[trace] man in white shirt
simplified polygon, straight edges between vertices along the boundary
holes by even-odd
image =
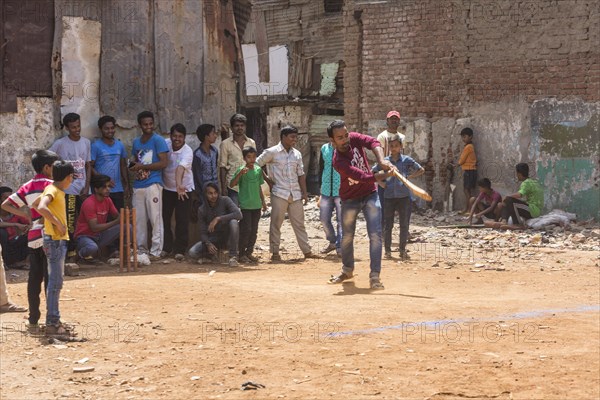
[[[273,182],[271,194],[271,206],[272,206],[269,238],[272,261],[280,261],[281,257],[279,252],[281,232],[280,230],[287,212],[299,246],[305,258],[320,258],[312,253],[304,223],[303,200],[305,205],[308,199],[306,180],[303,168],[302,154],[294,147],[297,141],[298,129],[288,124],[280,130],[280,143],[267,149],[257,158],[256,163],[262,167],[269,164],[270,170],[270,178]]]
[[[188,244],[188,225],[191,201],[190,196],[194,189],[194,182],[192,170],[193,154],[192,148],[185,143],[186,129],[182,124],[178,123],[170,128],[170,138],[166,140],[168,148],[168,165],[163,171],[163,181],[164,185],[162,197],[163,201],[162,207],[164,240],[163,251],[174,254],[177,260],[183,260]],[[175,211],[175,238],[171,228],[171,218]]]

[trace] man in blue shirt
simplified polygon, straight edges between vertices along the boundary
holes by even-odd
[[[143,134],[134,140],[132,147],[132,153],[133,159],[129,168],[135,175],[133,186],[133,206],[137,211],[136,227],[138,250],[143,253],[149,251],[151,260],[160,260],[164,242],[162,212],[162,170],[168,166],[168,147],[166,141],[161,136],[154,132],[154,114],[148,110],[138,114],[137,120]],[[152,228],[151,247],[148,246],[147,229],[148,220]]]
[[[210,124],[202,124],[196,129],[196,134],[201,144],[194,152],[194,156],[192,164],[192,170],[196,192],[201,206],[204,196],[202,192],[205,185],[210,182],[218,183],[218,151],[214,144],[218,137],[214,126]]]
[[[91,150],[91,165],[94,170],[94,175],[105,175],[111,178],[111,186],[110,197],[118,211],[125,206],[125,198],[129,193],[129,183],[127,167],[127,154],[124,146],[121,141],[115,139],[116,119],[109,115],[101,117],[98,121],[98,126],[101,132],[101,137],[92,143]]]
[[[384,216],[384,245],[386,258],[391,258],[391,235],[396,211],[399,211],[400,223],[399,255],[402,260],[409,260],[406,250],[406,246],[408,239],[410,218],[411,214],[411,201],[410,190],[398,179],[391,172],[386,179],[386,188],[384,192],[385,199],[383,212]],[[398,170],[398,172],[409,179],[422,175],[425,171],[417,162],[410,157],[402,154],[402,140],[399,135],[395,134],[389,137],[388,141],[390,149],[390,156],[386,157]],[[378,165],[373,170],[379,171]],[[415,172],[409,175],[411,171]]]

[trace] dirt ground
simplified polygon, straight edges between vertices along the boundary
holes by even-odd
[[[382,279],[386,290],[373,292],[368,289],[368,244],[364,222],[359,222],[356,243],[357,277],[344,285],[327,285],[328,277],[339,270],[341,262],[334,254],[322,260],[293,261],[296,243],[287,220],[284,225],[285,263],[268,263],[268,219],[261,219],[259,242],[263,263],[235,268],[222,265],[167,261],[144,267],[137,273],[120,273],[112,265],[82,266],[79,276],[66,278],[61,300],[62,319],[74,324],[84,342],[54,343],[27,333],[25,314],[3,314],[1,318],[0,399],[76,398],[81,399],[160,399],[372,398],[597,399],[600,395],[600,277],[597,226],[578,229],[580,237],[559,228],[540,233],[495,232],[487,229],[440,230],[432,226],[460,221],[455,215],[413,216],[410,262],[383,260]],[[26,305],[26,271],[8,270],[10,296],[18,304]],[[317,251],[326,245],[313,202],[307,208],[307,223],[312,245]],[[252,391],[239,390],[247,380],[266,386]],[[76,367],[94,367],[92,372],[73,372]]]

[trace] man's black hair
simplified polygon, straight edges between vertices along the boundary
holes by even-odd
[[[115,125],[116,125],[116,119],[113,117],[109,115],[105,115],[105,116],[100,117],[98,121],[98,127],[101,129],[106,123],[111,122]]]
[[[143,111],[137,115],[137,120],[139,125],[141,125],[142,118],[143,119],[148,118],[152,118],[153,122],[154,120],[154,115],[152,112],[148,111]]]
[[[100,174],[101,175],[93,175],[90,180],[90,186],[94,189],[98,189],[103,187],[112,180],[109,176]]]
[[[74,122],[79,121],[80,119],[80,115],[76,113],[67,113],[63,118],[62,124],[63,126],[68,128],[68,124]]]
[[[480,188],[481,187],[488,189],[491,189],[491,183],[490,179],[486,178],[483,178],[479,180],[478,179],[477,184]]]
[[[334,120],[328,125],[327,130],[328,137],[333,138],[333,130],[336,129],[345,127],[345,122],[342,120]]]
[[[230,118],[230,126],[233,127],[234,123],[237,122],[241,122],[247,125],[247,117],[241,114],[237,113]]]
[[[215,126],[210,124],[203,124],[197,127],[196,134],[200,142],[203,142],[206,136],[215,129]]]
[[[254,147],[248,146],[250,147],[245,147],[242,151],[243,157],[245,158],[248,154],[252,154],[252,153],[256,154],[257,152],[257,151]]]
[[[466,136],[464,135],[471,137],[473,136],[473,130],[470,128],[463,128],[461,131],[460,135],[462,136]]]
[[[208,187],[210,187],[214,188],[217,192],[218,193],[220,193],[220,190],[218,185],[214,182],[209,182],[205,184],[203,190],[205,194]]]
[[[31,161],[34,169],[37,174],[42,173],[43,167],[47,165],[53,165],[54,162],[61,158],[55,152],[48,150],[37,150],[33,155]]]
[[[392,134],[390,137],[389,135],[388,142],[391,143],[395,141],[397,141],[402,145],[403,145],[403,141],[400,135],[396,134]]]
[[[12,188],[5,186],[1,186],[0,189],[0,196],[5,193],[11,193],[13,192]]]
[[[185,137],[187,133],[187,131],[184,125],[180,123],[175,123],[170,129],[170,134],[172,134],[176,131],[183,134]]]
[[[53,163],[52,174],[53,180],[56,182],[60,182],[64,180],[68,176],[74,173],[74,167],[69,162],[62,160],[58,160]]]
[[[522,175],[523,177],[528,178],[529,176],[529,167],[527,163],[518,163],[516,166],[516,172]]]
[[[298,129],[295,126],[291,125],[288,124],[281,129],[280,134],[280,139],[290,134],[296,134],[298,133]]]

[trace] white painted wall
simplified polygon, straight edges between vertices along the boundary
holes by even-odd
[[[252,43],[250,44],[242,44],[242,49],[244,62],[246,82],[246,94],[249,96],[268,96],[283,95],[288,93],[288,84],[289,64],[286,46],[281,45],[269,47],[269,70],[270,82],[260,82],[258,71],[258,57],[256,44]]]

